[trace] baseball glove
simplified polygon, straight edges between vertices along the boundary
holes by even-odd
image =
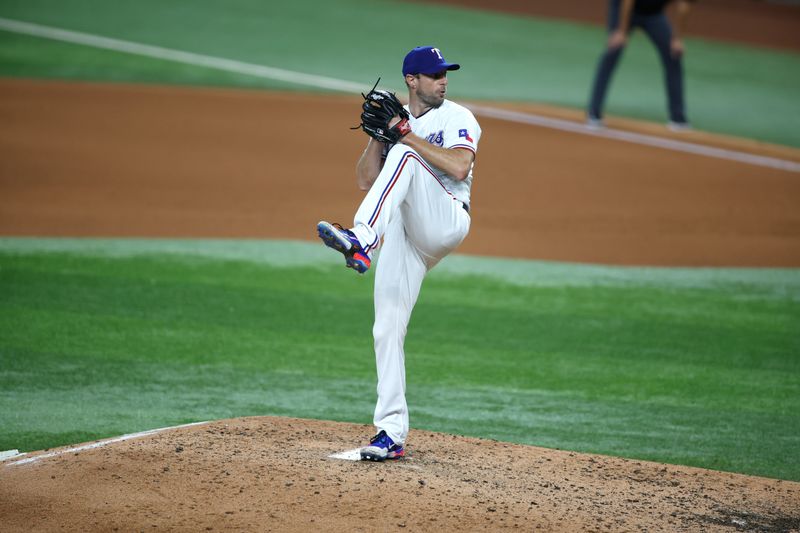
[[[393,144],[412,130],[408,120],[409,114],[405,109],[394,93],[376,89],[379,80],[367,95],[361,94],[364,99],[361,116],[361,124],[353,129],[360,128],[371,137],[383,143]],[[395,117],[399,117],[399,121],[390,126]]]

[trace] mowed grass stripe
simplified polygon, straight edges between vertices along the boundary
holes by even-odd
[[[711,269],[670,278],[670,269],[628,269],[458,257],[428,277],[409,329],[407,344],[408,392],[414,427],[583,451],[692,465],[799,480],[800,462],[794,452],[800,444],[800,342],[797,333],[800,320],[796,271],[720,269],[718,278]],[[318,244],[289,242],[56,239],[2,239],[0,249],[0,449],[32,450],[200,420],[271,414],[371,423],[375,384],[372,345],[372,279],[346,270],[337,255]],[[501,272],[503,265],[513,265],[513,277],[530,267],[527,282],[503,280],[489,265]]]
[[[389,87],[403,87],[400,66],[404,53],[422,43],[440,45],[447,57],[464,67],[453,76],[448,90],[455,100],[533,101],[582,109],[586,104],[594,70],[606,38],[603,27],[425,3],[379,0],[372,9],[400,13],[416,23],[386,47],[367,50],[353,36],[372,23],[372,15],[358,0],[303,0],[290,3],[274,3],[250,0],[222,3],[210,0],[140,1],[129,3],[99,3],[93,0],[39,0],[0,4],[2,18],[256,65],[364,84],[355,94],[368,89],[378,76]],[[686,87],[689,115],[696,128],[800,147],[800,135],[792,119],[800,109],[796,95],[800,74],[798,54],[687,38]],[[306,88],[297,84],[110,52],[31,38],[0,31],[0,76],[140,81],[292,89]],[[641,32],[635,32],[616,75],[607,108],[609,114],[663,122],[667,120],[661,67],[655,51]]]
[[[782,268],[692,268],[624,267],[462,255],[456,253],[445,258],[428,276],[475,276],[525,286],[583,286],[646,285],[668,287],[693,287],[700,288],[722,284],[737,284],[750,287],[754,290],[772,293],[779,297],[800,297],[800,269]],[[0,237],[0,251],[13,254],[50,253],[68,253],[95,257],[122,258],[143,255],[163,255],[263,263],[275,266],[305,266],[328,268],[344,263],[340,257],[317,242],[285,240],[228,239],[153,239],[131,238],[114,239],[92,238],[32,238]]]

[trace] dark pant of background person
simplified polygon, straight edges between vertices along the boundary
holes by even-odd
[[[677,123],[686,123],[683,92],[683,71],[681,54],[675,57],[671,54],[670,46],[672,34],[672,30],[666,15],[663,11],[652,15],[643,15],[632,13],[630,24],[632,28],[639,27],[645,32],[657,48],[664,69],[669,108],[670,120]],[[588,111],[590,118],[598,119],[602,118],[602,110],[611,78],[625,46],[614,49],[607,49],[601,57],[597,68]],[[618,26],[620,6],[620,0],[613,0],[609,2],[608,24],[609,32],[613,32]]]

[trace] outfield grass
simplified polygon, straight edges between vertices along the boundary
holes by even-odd
[[[685,464],[800,481],[800,340],[800,273],[796,270],[742,269],[630,269],[455,256],[445,261],[427,279],[407,336],[408,395],[414,427],[566,449]],[[252,415],[283,415],[370,423],[374,399],[374,366],[371,342],[372,278],[344,269],[335,253],[313,244],[246,241],[175,241],[0,239],[0,449],[32,450],[193,421]]]
[[[541,102],[582,109],[586,103],[595,66],[605,41],[604,30],[597,26],[394,0],[374,0],[368,8],[360,0],[296,0],[292,2],[189,0],[141,0],[125,3],[96,0],[10,0],[0,3],[1,17],[119,39],[362,83],[366,91],[379,75],[387,86],[402,87],[400,68],[403,55],[415,45],[436,43],[450,59],[459,61],[464,68],[451,74],[450,94],[456,99],[473,99]],[[689,116],[699,129],[800,147],[800,130],[796,127],[800,106],[796,91],[800,83],[800,54],[687,38],[686,79]],[[309,90],[313,88],[73,45],[0,31],[0,76],[56,78],[231,86],[252,88]],[[639,33],[634,35],[612,85],[607,110],[610,114],[665,122],[666,106],[661,70],[654,48]],[[386,12],[386,20],[414,20],[381,46],[371,46],[363,31],[376,25],[375,12]]]

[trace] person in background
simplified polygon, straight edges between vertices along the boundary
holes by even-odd
[[[627,43],[631,31],[637,27],[645,32],[657,49],[664,70],[669,116],[668,127],[674,131],[682,131],[691,128],[686,115],[684,97],[683,66],[684,45],[681,38],[690,8],[690,0],[676,0],[676,22],[673,28],[664,10],[672,0],[609,0],[608,25],[609,35],[606,48],[599,61],[594,79],[587,112],[587,125],[594,128],[603,128],[603,109],[609,84]]]

